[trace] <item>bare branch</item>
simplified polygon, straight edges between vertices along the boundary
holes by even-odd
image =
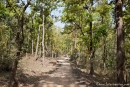
[[[24,15],[25,11],[30,4],[30,1],[32,0],[27,0],[27,3],[24,7],[22,13],[22,17]]]

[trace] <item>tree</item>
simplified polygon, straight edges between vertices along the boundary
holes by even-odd
[[[89,29],[90,27],[89,34],[90,40],[89,45],[90,59],[90,74],[93,75],[94,73],[93,64],[93,60],[95,51],[93,47],[93,40],[92,42],[93,34],[93,25],[92,20],[91,20],[89,24]],[[93,9],[89,8],[93,6],[93,0],[90,0],[90,7],[87,6],[87,4],[84,8],[88,10],[90,14],[90,18],[92,19],[92,15],[91,16],[92,10]]]
[[[24,15],[27,8],[30,4],[30,1],[32,0],[27,0],[27,1],[26,5],[23,1],[22,3],[24,3],[24,5],[23,9],[21,5],[22,10],[21,8],[21,12],[19,15],[18,10],[19,9],[13,7],[18,5],[15,3],[16,4],[12,4],[14,3],[8,0],[6,0],[7,6],[8,7],[10,7],[12,11],[14,11],[15,12],[18,24],[18,28],[16,36],[16,40],[18,52],[17,50],[16,55],[17,59],[16,57],[13,64],[10,80],[9,85],[9,87],[18,87],[18,81],[15,76],[16,76],[17,67],[18,65],[18,61],[21,57],[22,45],[23,45],[24,37],[24,36],[23,32],[24,34],[23,30],[24,20]]]
[[[35,59],[37,60],[38,47],[39,43],[40,34],[40,30],[41,26],[39,25],[38,33],[37,38],[37,42],[35,54]]]
[[[93,48],[92,35],[93,37],[93,25],[91,20],[90,23],[90,49],[89,47],[90,55],[90,74],[93,75],[94,74],[93,63],[93,59],[95,51]],[[91,8],[93,5],[93,0],[90,0]],[[91,15],[90,16],[91,18]]]
[[[99,25],[100,34],[103,34],[101,36],[102,40],[101,43],[102,41],[103,50],[102,55],[103,63],[104,71],[106,69],[106,65],[107,55],[107,43],[106,43],[109,32],[108,29],[112,27],[109,26],[111,25],[110,22],[110,18],[111,18],[109,14],[111,10],[112,10],[110,5],[108,4],[107,0],[103,0],[101,3],[99,0],[98,5],[96,8],[96,11],[100,14],[100,18],[101,22],[100,21],[101,25]],[[98,37],[97,35],[96,37]]]
[[[126,70],[125,65],[125,51],[123,47],[124,47],[124,41],[125,43],[124,38],[124,31],[123,24],[123,20],[122,16],[124,16],[122,14],[123,0],[116,0],[115,7],[115,12],[116,20],[116,24],[117,38],[117,57],[116,55],[117,59],[116,57],[117,65],[117,82],[120,84],[126,84],[127,82]],[[126,87],[124,86],[118,85],[120,86],[118,87]]]

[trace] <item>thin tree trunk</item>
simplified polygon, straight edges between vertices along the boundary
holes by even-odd
[[[105,71],[106,65],[106,37],[103,37],[103,56],[102,54],[103,62],[103,67]],[[102,16],[102,20],[101,22],[103,25],[104,21],[104,18],[102,14],[101,18]]]
[[[52,40],[50,46],[51,44],[51,57],[53,58],[54,57],[53,52],[53,47]]]
[[[90,22],[90,50],[89,48],[90,56],[90,75],[93,75],[94,74],[93,63],[94,52],[93,49],[92,36],[92,22]]]
[[[33,38],[32,41],[32,56],[34,51],[33,48],[34,50],[33,45]]]
[[[53,52],[53,50],[51,56],[52,54],[52,59],[54,57]]]
[[[71,54],[72,56],[73,48],[73,44],[71,44]]]
[[[42,64],[44,67],[44,60],[45,62],[44,57],[45,57],[44,50],[44,32],[45,34],[44,25],[44,13],[43,15],[43,28],[42,32],[43,30],[42,37]],[[43,10],[44,12],[44,8],[43,6]]]
[[[37,42],[35,54],[35,59],[37,60],[38,49],[39,41],[40,31],[40,27],[39,25],[38,33]]]
[[[90,55],[90,75],[93,75],[94,74],[93,61],[95,60],[93,60],[95,52],[96,51],[92,51]]]
[[[127,82],[126,70],[125,65],[125,51],[123,47],[124,47],[124,41],[125,43],[124,38],[124,32],[123,23],[122,14],[123,0],[116,0],[115,9],[116,14],[115,12],[116,18],[116,23],[117,37],[117,54],[116,58],[118,59],[116,59],[117,65],[117,82],[120,84],[126,84]],[[127,86],[120,85],[117,87],[125,87]]]
[[[40,45],[39,48],[38,57],[41,58],[42,56],[42,43],[38,44]]]
[[[92,31],[92,21],[91,21],[89,26],[90,27],[90,31],[89,32],[90,32],[89,35],[90,35],[89,52],[90,53],[90,75],[93,75],[94,74],[94,69],[93,69],[93,57],[94,57],[94,53],[95,53],[94,49],[93,50],[92,33],[93,31]],[[93,0],[90,0],[91,6],[93,6]],[[91,13],[91,9],[85,8],[88,9],[89,12]],[[92,18],[92,17],[89,17]],[[91,16],[91,15],[90,15]]]
[[[18,61],[16,58],[14,61],[12,70],[10,79],[9,86],[7,87],[18,87],[18,80],[16,78],[16,73],[17,69]]]
[[[30,30],[31,34],[32,46],[32,55],[34,55],[34,43],[33,36],[32,32],[34,27],[33,25],[34,23],[33,22],[33,18],[31,18],[31,29]]]
[[[75,29],[74,40],[74,48],[78,47],[77,46],[77,39],[76,41],[77,37],[77,31]]]
[[[103,37],[103,47],[104,45],[103,50],[103,66],[105,67],[103,67],[105,71],[106,67],[106,39],[107,38]]]

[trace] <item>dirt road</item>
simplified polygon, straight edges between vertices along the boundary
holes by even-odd
[[[22,66],[18,71],[18,76],[17,76],[19,80],[19,87],[98,87],[94,84],[93,83],[93,79],[88,77],[86,77],[86,73],[81,72],[81,71],[74,67],[74,65],[68,62],[64,62],[56,64],[55,65],[56,61],[51,59],[51,61],[46,59],[46,66],[42,67],[41,62],[39,61],[35,61],[34,63],[33,58],[28,59],[24,58],[21,62]],[[7,83],[8,83],[8,79],[4,81],[2,79],[1,83],[0,87],[6,87]]]
[[[62,62],[59,63],[55,65],[57,66],[52,70],[48,71],[50,72],[45,73],[43,77],[39,77],[39,81],[37,81],[32,85],[28,87],[95,87],[97,86],[90,83],[93,81],[86,79],[85,74],[86,73],[82,73],[80,70],[76,69],[72,63],[61,61],[63,60],[58,60]],[[46,77],[44,77],[45,75],[46,73]]]
[[[68,65],[64,65],[60,64],[58,68],[55,68],[57,69],[53,71],[48,73],[48,76],[45,80],[43,77],[43,80],[41,80],[36,83],[35,84],[33,87],[87,87],[86,84],[86,82],[84,78],[77,79],[80,78],[76,76],[78,75],[75,75],[72,68],[68,63]]]

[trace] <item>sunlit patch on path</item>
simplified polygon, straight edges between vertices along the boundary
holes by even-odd
[[[60,66],[59,67],[56,71],[55,69],[55,72],[48,74],[48,78],[41,80],[36,83],[31,87],[89,87],[85,85],[87,84],[86,83],[85,79],[80,79],[78,80],[76,75],[74,75],[72,70],[73,70],[70,63],[68,62],[63,62],[61,59],[60,62],[58,64],[62,65]]]

